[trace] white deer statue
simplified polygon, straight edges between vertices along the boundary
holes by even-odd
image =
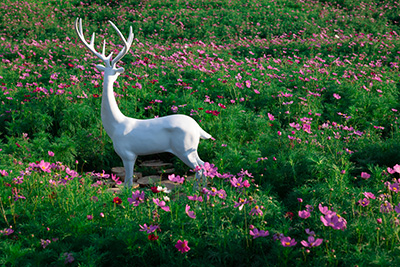
[[[120,74],[124,72],[124,68],[116,66],[117,62],[128,53],[134,37],[131,26],[128,39],[127,41],[118,28],[110,21],[109,21],[112,26],[117,32],[123,42],[124,46],[115,58],[111,59],[112,53],[105,57],[105,40],[104,42],[102,55],[94,49],[95,32],[92,36],[89,45],[84,37],[82,27],[82,19],[77,18],[75,22],[75,29],[80,39],[86,47],[104,63],[104,65],[95,65],[98,70],[104,72],[103,91],[102,95],[101,116],[103,127],[112,140],[115,151],[119,155],[123,162],[125,170],[125,186],[130,188],[133,184],[133,172],[136,159],[140,155],[146,155],[164,152],[169,152],[175,155],[179,158],[188,166],[193,169],[205,163],[199,158],[197,150],[200,139],[208,139],[212,137],[199,126],[195,120],[188,116],[184,115],[173,115],[151,119],[144,120],[127,117],[119,110],[114,94],[113,85]],[[203,186],[206,181],[204,176],[200,170],[196,174],[197,180],[195,186],[198,188],[199,179],[202,178]]]

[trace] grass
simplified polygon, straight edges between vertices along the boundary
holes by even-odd
[[[400,137],[398,122],[399,100],[399,4],[391,1],[250,1],[193,1],[187,2],[150,0],[145,2],[111,1],[34,1],[1,3],[0,88],[0,201],[0,264],[7,266],[41,266],[45,265],[106,266],[135,264],[179,266],[184,265],[281,265],[323,265],[394,266],[398,264],[399,239],[398,198],[399,172],[398,141]],[[192,116],[216,140],[203,140],[199,147],[200,158],[214,164],[206,191],[195,192],[191,181],[186,179],[179,188],[169,193],[155,192],[148,188],[124,189],[119,195],[108,191],[110,178],[95,182],[94,176],[107,176],[113,167],[122,164],[101,124],[100,114],[102,77],[93,66],[99,62],[82,44],[72,28],[76,17],[82,17],[86,37],[95,32],[98,46],[105,38],[107,53],[121,49],[120,40],[107,21],[112,20],[125,35],[132,24],[136,38],[130,51],[119,64],[127,70],[118,79],[114,87],[119,108],[127,116],[143,119],[178,113]],[[192,173],[183,163],[167,153],[138,158],[138,162],[149,158],[173,162],[176,175],[183,177]],[[128,201],[137,191],[144,192],[144,199],[136,206]],[[155,199],[164,200],[171,211],[166,211],[154,203]],[[158,226],[154,232],[140,231],[144,224]],[[268,235],[252,239],[256,229]],[[179,246],[180,241],[187,241],[188,251]],[[194,195],[202,197],[202,202],[188,199]],[[314,231],[315,239],[309,239],[309,231]]]

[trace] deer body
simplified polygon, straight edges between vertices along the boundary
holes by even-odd
[[[195,120],[188,116],[184,115],[172,115],[158,118],[143,120],[127,117],[119,110],[114,94],[113,85],[124,69],[116,67],[116,63],[127,53],[133,40],[132,28],[130,28],[130,34],[127,42],[114,24],[110,22],[117,31],[125,45],[116,58],[111,61],[111,54],[106,57],[104,53],[104,45],[102,54],[98,53],[94,48],[94,33],[90,45],[86,42],[83,36],[81,20],[78,30],[78,18],[75,23],[75,28],[82,42],[97,56],[106,64],[104,65],[96,65],[97,70],[104,72],[103,89],[101,112],[102,123],[105,130],[112,140],[115,151],[119,155],[123,162],[125,170],[125,186],[130,187],[133,182],[133,171],[135,162],[138,155],[146,155],[164,152],[172,153],[182,160],[188,166],[193,169],[205,163],[198,157],[197,149],[200,139],[208,139],[212,137],[199,126]],[[195,175],[199,179],[200,173]]]

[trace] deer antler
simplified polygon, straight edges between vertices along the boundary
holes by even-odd
[[[127,54],[132,44],[134,36],[132,30],[132,26],[130,26],[130,30],[128,40],[128,42],[118,28],[110,21],[110,23],[117,32],[124,44],[124,47],[115,58],[111,61],[112,52],[107,56],[105,56],[105,41],[104,39],[102,55],[97,52],[94,47],[95,33],[93,33],[91,39],[90,44],[88,44],[84,37],[83,32],[82,23],[82,19],[77,18],[75,22],[75,29],[80,39],[87,48],[101,60],[105,63],[106,67],[115,68],[116,63],[123,57]]]

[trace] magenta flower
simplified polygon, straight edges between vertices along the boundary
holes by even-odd
[[[314,208],[313,206],[307,204],[306,206],[305,206],[307,211],[309,212],[313,212]]]
[[[249,80],[245,81],[245,84],[247,88],[250,88],[251,86],[251,82],[252,81]]]
[[[186,206],[185,211],[188,216],[193,219],[197,218],[196,217],[196,214],[195,216],[194,211],[189,211],[190,209],[190,207],[187,203]]]
[[[218,189],[217,196],[222,199],[226,199],[227,195],[226,191],[224,189],[220,189],[219,191]]]
[[[41,239],[41,244],[43,248],[46,248],[51,242],[49,239],[45,240]]]
[[[41,160],[39,164],[37,166],[41,171],[49,173],[51,172],[50,169],[50,163],[48,162],[44,162],[44,160]]]
[[[203,200],[202,196],[199,196],[195,195],[193,196],[187,196],[189,200],[203,202]]]
[[[72,253],[65,252],[63,255],[64,259],[65,257],[64,263],[65,265],[69,263],[71,263],[75,260]]]
[[[400,185],[396,182],[397,183],[394,183],[389,186],[389,190],[394,191],[392,192],[398,193],[400,189]]]
[[[314,236],[309,236],[308,238],[308,242],[307,242],[304,240],[301,241],[301,244],[305,247],[316,247],[322,244],[323,241],[324,240],[319,238],[317,239],[316,240]]]
[[[378,224],[382,224],[382,218],[378,218],[377,221]]]
[[[26,197],[20,194],[19,195],[19,191],[18,189],[14,187],[12,190],[13,195],[14,197],[14,201],[17,201],[19,199],[26,199]]]
[[[310,216],[310,212],[307,210],[301,210],[303,211],[299,211],[298,214],[300,218],[305,219],[309,218]]]
[[[189,241],[185,240],[184,241],[178,240],[175,246],[182,254],[188,252],[190,249],[189,245],[188,247],[188,242]]]
[[[364,198],[364,199],[361,200],[361,198],[357,203],[357,204],[363,207],[365,207],[369,205],[370,203],[369,199],[368,198]]]
[[[239,207],[239,211],[240,209],[241,211],[245,204],[251,203],[250,202],[246,200],[248,199],[245,199],[239,198],[239,200],[237,203],[235,200],[234,208]]]
[[[55,154],[53,153],[55,152],[49,151],[48,150],[48,154],[50,157],[54,157]]]
[[[375,195],[372,193],[368,192],[364,192],[363,195],[367,198],[372,199],[376,199]]]
[[[319,209],[321,213],[325,215],[329,213],[330,212],[328,207],[326,206],[322,206],[320,203],[319,205]]]
[[[9,175],[7,171],[5,170],[0,170],[0,175],[3,176],[8,176]]]
[[[87,219],[90,220],[94,219],[93,218],[93,215],[87,215]]]
[[[361,174],[361,178],[365,179],[369,179],[371,175],[365,172],[362,172]]]
[[[400,203],[396,206],[395,207],[394,209],[396,213],[400,213]]]
[[[218,168],[213,164],[211,164],[207,162],[206,162],[201,166],[196,167],[196,171],[201,170],[203,170],[203,175],[207,176],[208,177],[213,178],[217,175],[218,171],[217,173]]]
[[[3,230],[0,230],[0,234],[7,236],[12,234],[14,231],[12,228],[7,228]]]
[[[146,234],[150,234],[152,233],[160,227],[157,225],[153,225],[147,226],[145,223],[142,227],[142,225],[139,225],[141,229],[138,230],[140,231],[144,231],[148,233]]]
[[[155,198],[157,199],[153,198],[153,202],[162,209],[167,212],[171,211],[170,210],[170,208],[168,205],[167,207],[165,201],[161,201],[157,198]]]
[[[269,113],[267,114],[270,121],[274,121],[275,119],[273,115]]]
[[[230,181],[230,182],[233,187],[240,188],[244,187],[244,181],[241,180],[243,180],[242,177],[236,178],[237,177],[232,177]]]
[[[111,177],[114,182],[118,185],[122,184],[122,181],[118,180],[121,179],[114,174],[111,174]]]
[[[70,169],[70,168],[67,167],[65,170],[66,173],[70,176],[71,176],[71,180],[72,179],[79,176],[78,172],[75,171]]]
[[[179,175],[177,176],[174,175],[176,174],[171,174],[173,175],[169,175],[168,178],[170,181],[178,183],[183,184],[184,180],[185,180],[184,177],[180,177]]]
[[[328,227],[328,226],[331,227],[336,230],[344,230],[347,226],[347,221],[343,218],[338,215],[334,212],[330,211],[330,212],[325,215],[326,216],[321,216],[320,219],[323,223],[324,225]]]
[[[238,88],[242,89],[243,87],[243,83],[236,82],[238,83],[235,84]]]
[[[311,229],[306,228],[308,229],[305,229],[305,232],[309,235],[315,235],[315,232],[310,230]]]
[[[145,195],[144,191],[141,192],[138,190],[134,192],[132,192],[132,198],[128,198],[127,201],[128,199],[129,204],[133,204],[134,206],[138,206],[139,204],[144,202],[145,196]]]
[[[249,214],[252,215],[257,215],[262,216],[263,214],[263,213],[258,205],[256,205],[250,212]]]
[[[393,168],[394,171],[398,173],[400,173],[400,165],[396,164]]]
[[[381,205],[380,210],[380,212],[385,213],[389,213],[389,212],[393,211],[393,209],[391,203],[390,203],[387,201],[386,201]]]
[[[294,240],[296,239],[292,239],[289,237],[282,236],[280,240],[282,245],[285,247],[289,247],[294,246],[298,243]]]
[[[264,237],[269,235],[269,232],[267,231],[261,230],[257,230],[259,229],[255,228],[251,230],[250,231],[250,235],[254,237],[252,238],[255,239],[259,237]]]
[[[333,96],[334,98],[339,99],[342,97],[338,94],[334,93]]]

